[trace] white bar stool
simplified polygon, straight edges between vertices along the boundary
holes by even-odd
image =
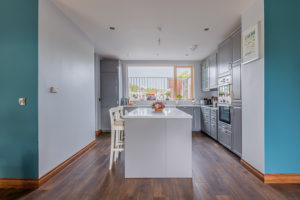
[[[125,122],[123,118],[122,120],[123,112],[123,107],[119,106],[119,107],[112,108],[109,110],[110,114],[111,126],[111,145],[110,160],[109,169],[111,169],[112,168],[113,160],[115,161],[118,159],[120,152],[124,151],[124,124]]]

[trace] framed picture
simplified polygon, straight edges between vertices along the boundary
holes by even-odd
[[[259,51],[259,27],[260,23],[258,23],[255,25],[250,27],[242,33],[242,63],[245,64],[246,64],[255,60],[259,59],[260,52]]]

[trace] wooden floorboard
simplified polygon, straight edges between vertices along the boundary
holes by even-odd
[[[256,177],[247,171],[240,163],[239,158],[234,155],[212,139],[201,133],[193,133],[193,179],[124,179],[124,153],[120,158],[111,171],[108,170],[110,142],[110,135],[106,132],[97,137],[97,144],[89,150],[77,160],[70,165],[36,190],[4,189],[0,190],[0,199],[8,200],[13,199],[38,200],[64,200],[68,199],[77,200],[92,200],[96,199],[105,200],[133,200],[137,199],[142,200],[189,200],[194,199],[215,200],[229,200],[233,199],[240,200],[293,200],[300,199],[300,184],[264,184]]]

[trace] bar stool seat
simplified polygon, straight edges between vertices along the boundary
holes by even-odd
[[[114,126],[122,126],[122,128],[125,124],[125,121],[123,120],[118,120],[114,122]]]

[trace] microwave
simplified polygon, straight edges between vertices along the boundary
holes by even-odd
[[[232,87],[232,79],[231,75],[229,75],[224,77],[223,77],[218,80],[218,92],[219,104],[222,105],[231,105],[231,101]]]

